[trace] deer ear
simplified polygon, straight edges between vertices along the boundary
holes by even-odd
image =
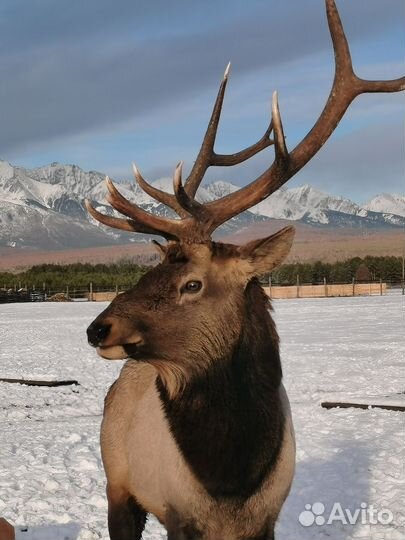
[[[296,229],[292,226],[288,226],[274,234],[263,239],[254,240],[240,247],[239,250],[240,258],[247,263],[248,267],[247,271],[251,276],[263,274],[269,272],[282,263],[290,251],[293,241]]]

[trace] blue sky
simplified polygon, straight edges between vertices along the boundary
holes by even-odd
[[[227,0],[207,1],[73,0],[64,3],[51,0],[2,0],[0,8],[0,61],[2,80],[0,87],[0,158],[21,166],[34,167],[55,161],[77,164],[87,170],[98,170],[118,179],[131,178],[131,161],[136,161],[145,176],[151,180],[170,175],[179,159],[185,161],[187,171],[196,156],[225,65],[232,60],[232,68],[216,149],[221,153],[237,151],[259,139],[268,124],[271,93],[277,88],[288,144],[292,148],[312,126],[326,101],[333,74],[333,59],[323,0]],[[290,187],[307,183],[326,191],[362,202],[381,191],[404,193],[404,93],[359,96],[328,143],[306,168],[288,183]],[[338,5],[351,46],[355,69],[360,76],[367,78],[395,78],[403,75],[405,50],[405,3],[401,0],[338,0]],[[243,185],[257,177],[272,160],[272,150],[267,150],[249,162],[237,167],[210,169],[207,180],[221,179]]]

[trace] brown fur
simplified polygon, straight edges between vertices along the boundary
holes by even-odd
[[[258,264],[261,270],[279,262],[280,256],[278,251],[287,253],[291,245],[293,229],[287,227],[284,237],[278,238],[279,234],[273,235],[275,245],[269,257],[258,255],[254,257],[249,253],[256,249],[264,251],[263,240],[252,242],[243,247],[220,243],[192,244],[169,243],[164,249],[162,263],[148,273],[136,288],[117,297],[107,309],[94,321],[112,325],[111,331],[98,351],[105,359],[118,359],[127,356],[122,348],[122,355],[115,346],[141,342],[140,349],[147,356],[149,361],[156,362],[156,367],[161,374],[164,382],[170,386],[171,392],[180,390],[190,374],[206,369],[208,361],[221,355],[222,351],[230,350],[240,334],[241,314],[244,287],[256,272],[255,268]],[[200,295],[179,295],[182,285],[193,279],[203,281],[205,298]],[[142,332],[144,328],[149,328],[154,346],[152,351],[142,344]],[[201,364],[201,350],[205,353],[204,364]]]
[[[99,355],[109,359],[130,357],[106,399],[101,441],[103,460],[108,480],[109,516],[111,538],[120,540],[142,524],[145,511],[154,513],[174,538],[260,538],[271,537],[279,510],[289,490],[294,468],[294,442],[288,402],[280,385],[281,371],[278,354],[278,336],[269,312],[269,301],[255,279],[256,275],[280,262],[291,246],[293,230],[288,228],[271,237],[242,247],[211,242],[196,244],[171,242],[159,248],[163,261],[142,278],[135,288],[117,297],[88,330],[93,340],[97,329],[103,330],[102,339],[97,343]],[[201,289],[191,293],[187,288],[188,282],[202,282]]]

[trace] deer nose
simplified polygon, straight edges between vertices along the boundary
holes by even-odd
[[[110,332],[112,324],[105,324],[93,322],[88,328],[87,331],[88,340],[89,344],[95,347],[99,346],[106,339]]]

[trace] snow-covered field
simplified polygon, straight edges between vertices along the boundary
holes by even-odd
[[[312,299],[275,301],[275,316],[282,342],[282,355],[286,385],[292,405],[297,439],[298,462],[294,484],[279,521],[277,540],[331,539],[404,540],[405,512],[402,507],[405,497],[404,451],[405,413],[380,410],[337,409],[325,410],[318,405],[322,399],[393,394],[405,391],[405,296],[387,296],[366,298]],[[105,306],[97,303],[75,303],[71,304],[36,304],[0,305],[0,377],[15,377],[57,379],[78,379],[80,386],[53,388],[30,387],[0,383],[0,515],[15,523],[42,526],[51,538],[62,532],[67,539],[107,539],[105,483],[100,457],[98,437],[104,395],[120,369],[120,364],[101,360],[86,343],[85,328]],[[164,529],[151,517],[144,539],[164,538]],[[312,509],[323,513],[312,526],[303,526],[315,518],[305,506],[321,502]],[[354,525],[344,524],[347,519],[346,508],[352,512],[361,511]],[[371,516],[371,521],[391,521],[387,525],[370,523],[371,505],[383,514]],[[339,504],[343,514],[328,525],[331,509],[335,503],[334,517],[339,516]]]

